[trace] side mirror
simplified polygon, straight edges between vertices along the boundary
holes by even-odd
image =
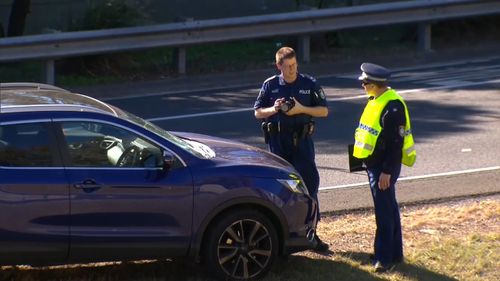
[[[166,151],[164,151],[163,154],[163,169],[165,170],[169,170],[174,167],[176,166],[177,160],[175,156]]]

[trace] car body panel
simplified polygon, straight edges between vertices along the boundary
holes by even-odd
[[[191,173],[188,168],[175,169],[166,173],[160,169],[67,169],[67,173],[70,184],[71,220],[71,243],[70,258],[87,260],[128,259],[151,258],[151,253],[157,253],[156,257],[161,257],[168,253],[175,255],[186,255],[190,243],[193,197],[193,189]],[[79,188],[85,181],[92,182],[92,187],[86,188]]]
[[[69,244],[69,222],[70,212],[68,184],[65,180],[64,169],[14,169],[0,168],[0,176],[1,180],[0,189],[0,264],[20,264],[36,262],[38,260],[50,260],[56,263],[63,262],[67,259]]]

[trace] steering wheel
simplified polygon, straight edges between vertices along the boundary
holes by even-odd
[[[99,143],[99,148],[106,150],[108,150],[114,146],[118,144],[121,144],[121,140],[112,136],[104,136],[104,137]]]
[[[129,147],[128,147],[123,153],[118,160],[116,166],[121,167],[135,167],[140,162],[141,150],[140,148],[134,145]]]

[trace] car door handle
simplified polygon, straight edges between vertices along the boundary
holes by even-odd
[[[73,184],[73,187],[77,189],[82,189],[87,192],[90,192],[101,188],[102,186],[101,184],[97,184],[94,180],[88,179],[80,183],[77,183]]]

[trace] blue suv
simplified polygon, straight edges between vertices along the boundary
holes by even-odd
[[[234,141],[192,133],[170,132],[120,109],[93,98],[48,85],[31,83],[1,83],[0,88],[0,265],[22,264],[41,265],[123,260],[158,259],[169,257],[188,256],[207,265],[218,278],[243,280],[260,278],[268,271],[277,257],[311,248],[315,236],[317,202],[309,196],[300,176],[289,163],[271,153]]]

